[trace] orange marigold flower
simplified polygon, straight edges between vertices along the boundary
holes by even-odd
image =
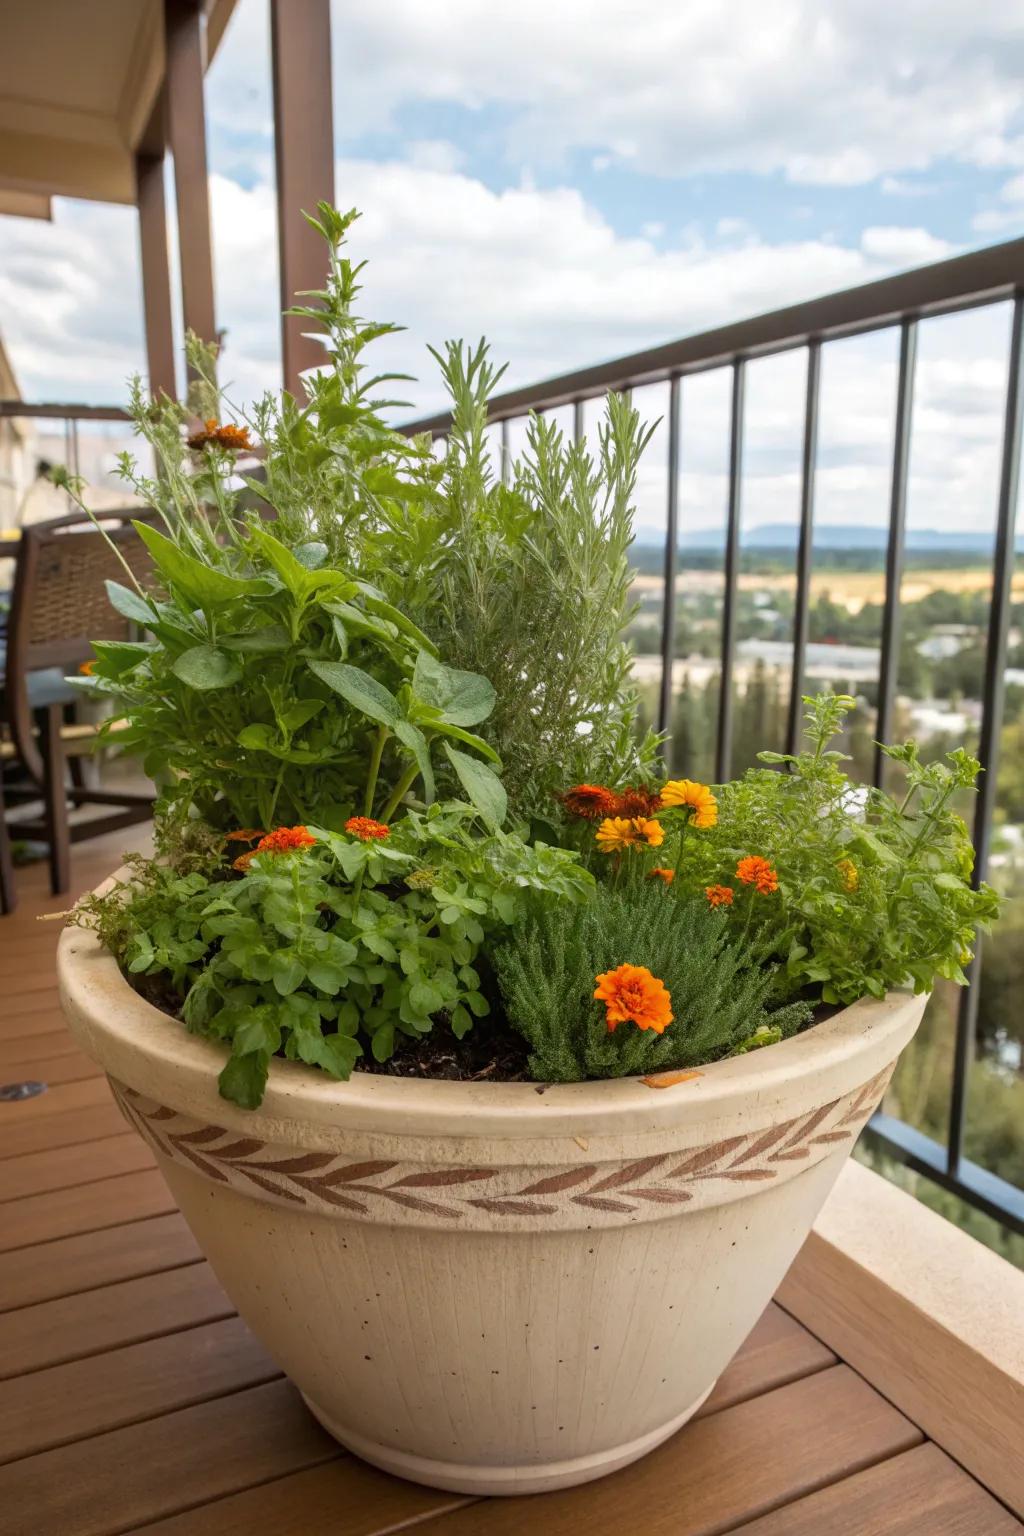
[[[562,802],[569,813],[582,819],[597,820],[617,814],[620,810],[619,797],[605,787],[585,783],[573,787],[560,796]]]
[[[643,842],[652,847],[659,847],[664,839],[664,829],[657,820],[640,817],[629,818],[619,817],[609,817],[602,822],[595,835],[600,851],[610,854],[632,848]]]
[[[660,1035],[672,1021],[671,996],[665,985],[646,968],[623,964],[616,969],[598,975],[594,999],[605,1002],[607,1029],[613,1033],[619,1023],[633,1022],[642,1030],[652,1029]]]
[[[661,823],[655,819],[638,817],[633,819],[633,824],[639,835],[645,839],[648,845],[653,848],[660,847],[664,840],[664,829]]]
[[[219,424],[215,418],[207,418],[201,429],[188,437],[188,448],[198,451],[212,445],[231,452],[251,452],[255,449],[249,437],[248,428],[229,423]]]
[[[675,877],[675,870],[671,868],[661,867],[655,867],[648,873],[648,878],[660,878],[666,885],[670,885]]]
[[[232,868],[240,872],[245,873],[248,869],[251,862],[255,855],[256,850],[249,850],[235,859],[232,864]]]
[[[641,817],[646,818],[651,816],[662,807],[662,797],[656,790],[643,786],[625,788],[619,793],[616,813],[632,818]]]
[[[368,817],[362,816],[353,816],[346,822],[344,830],[364,842],[387,839],[390,835],[390,829],[387,825]]]
[[[687,779],[667,781],[661,792],[661,803],[664,808],[689,807],[692,811],[691,822],[697,829],[706,829],[716,825],[718,818],[717,801],[709,786]]]
[[[844,858],[838,861],[836,868],[845,891],[852,893],[858,889],[859,883],[859,873],[855,864],[848,858]]]
[[[91,658],[80,664],[78,670],[80,674],[85,676],[90,677],[94,674],[96,663],[96,658]]]
[[[745,884],[753,885],[759,894],[769,894],[777,891],[779,883],[777,873],[769,861],[759,856],[750,856],[739,860],[736,869],[736,877]]]
[[[279,828],[261,838],[254,853],[282,853],[301,849],[314,845],[317,840],[304,825],[287,828]]]
[[[234,830],[226,834],[225,841],[230,842],[253,842],[263,838],[266,834],[263,829],[243,828]]]
[[[716,884],[705,887],[705,896],[712,907],[733,905],[735,894],[731,886]]]

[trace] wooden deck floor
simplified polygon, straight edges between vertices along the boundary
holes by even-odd
[[[176,1210],[147,1148],[126,1129],[96,1068],[76,1049],[61,1023],[52,971],[57,926],[36,923],[36,914],[62,906],[45,895],[44,870],[20,871],[22,906],[0,922],[0,1083],[34,1078],[50,1085],[39,1098],[0,1105],[0,1536],[106,1536],[143,1529],[155,1536],[379,1536],[415,1527],[419,1536],[578,1536],[702,1536],[735,1531],[754,1536],[1018,1536],[1024,1527],[875,1390],[776,1304],[772,1304],[692,1426],[635,1467],[582,1489],[525,1500],[473,1501],[390,1479],[342,1452],[310,1418],[296,1393],[235,1315]],[[126,836],[79,850],[75,882],[83,890],[110,871]]]

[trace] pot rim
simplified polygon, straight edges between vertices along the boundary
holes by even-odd
[[[694,1069],[699,1074],[660,1092],[638,1077],[555,1084],[450,1081],[355,1073],[343,1083],[301,1063],[272,1059],[264,1100],[258,1110],[245,1110],[220,1097],[216,1079],[226,1059],[222,1047],[188,1032],[181,1023],[144,1000],[131,986],[92,930],[68,926],[60,937],[57,960],[61,1000],[74,1035],[111,1076],[171,1107],[202,1108],[212,1122],[241,1129],[272,1126],[275,1140],[302,1144],[343,1131],[365,1130],[402,1138],[432,1136],[451,1140],[497,1137],[507,1141],[593,1134],[614,1137],[726,1121],[740,1112],[771,1122],[791,1104],[824,1103],[867,1081],[882,1063],[893,1060],[916,1028],[927,998],[895,990],[882,999],[863,998],[805,1032],[771,1046]]]

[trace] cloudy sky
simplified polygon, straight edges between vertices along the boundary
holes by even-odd
[[[420,375],[409,396],[418,409],[440,403],[424,345],[453,335],[488,336],[514,383],[533,379],[1024,233],[1024,11],[1001,0],[832,0],[827,8],[808,0],[637,0],[614,6],[607,0],[447,0],[441,9],[416,0],[334,3],[333,9],[336,201],[363,209],[353,251],[369,258],[364,310],[409,326],[378,360]],[[53,225],[5,219],[0,244],[0,327],[26,397],[120,401],[128,373],[144,367],[134,211],[59,201]],[[267,0],[241,0],[206,84],[219,322],[228,330],[225,371],[241,400],[279,382],[279,355]],[[962,528],[966,500],[975,521],[990,521],[1006,355],[1007,313],[1002,309],[923,327],[915,423],[911,523]],[[820,520],[884,521],[896,348],[885,336],[829,348],[824,370]],[[790,356],[750,368],[746,513],[754,523],[795,518],[802,363]],[[701,526],[720,516],[726,436],[725,380],[709,376],[684,390],[684,513]],[[640,520],[654,529],[661,512],[656,441],[645,481]],[[659,415],[664,395],[654,390],[642,405]]]

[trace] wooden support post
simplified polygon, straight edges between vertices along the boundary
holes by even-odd
[[[174,348],[164,185],[164,155],[139,154],[136,158],[136,171],[144,316],[150,393],[155,396],[162,391],[172,398],[176,395]]]
[[[303,210],[313,212],[319,200],[334,202],[333,137],[329,0],[271,0],[273,75],[281,309],[291,306],[296,291],[322,288],[326,264],[323,241],[302,216]],[[282,316],[282,356],[285,388],[301,397],[300,372],[321,363],[325,357],[321,345],[303,335],[303,320]]]
[[[201,14],[200,0],[164,0],[166,39],[166,78],[168,135],[174,166],[184,325],[206,341],[216,342],[211,234],[205,132]]]

